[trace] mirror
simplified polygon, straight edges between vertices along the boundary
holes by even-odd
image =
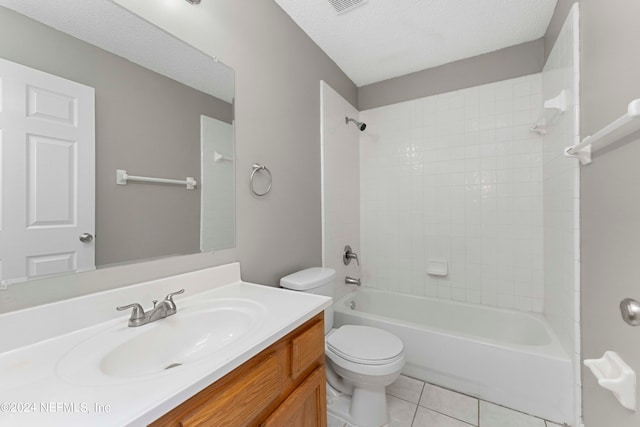
[[[233,126],[234,70],[161,30],[108,0],[65,0],[45,3],[40,0],[0,0],[0,74],[0,103],[0,133],[1,183],[0,248],[0,279],[12,282],[146,259],[235,247],[234,153]],[[79,142],[85,137],[76,135],[87,123],[95,125],[85,133],[95,135],[95,157],[85,157]],[[193,190],[181,184],[134,181],[131,176],[197,181]],[[26,105],[6,107],[12,89],[24,94]],[[130,176],[125,185],[117,185],[116,170],[124,170]],[[95,263],[82,264],[85,250],[95,251]],[[12,71],[23,80],[21,87],[10,89]],[[26,146],[17,154],[6,150],[17,140]],[[27,116],[19,121],[6,113],[12,108]],[[34,231],[49,232],[35,244]],[[30,81],[32,70],[48,74]],[[35,127],[18,128],[29,121],[36,121]]]

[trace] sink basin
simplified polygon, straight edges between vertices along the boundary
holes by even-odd
[[[141,379],[145,377],[168,374],[179,370],[180,367],[214,357],[231,346],[239,345],[258,329],[267,311],[261,304],[250,300],[238,299],[219,299],[182,307],[178,306],[178,312],[174,315],[143,326],[133,328],[127,327],[126,321],[119,320],[118,324],[99,332],[70,351],[58,363],[57,372],[60,377],[70,382],[84,384],[100,384]]]

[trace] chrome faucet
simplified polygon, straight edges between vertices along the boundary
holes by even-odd
[[[358,257],[356,253],[352,251],[351,247],[348,245],[346,245],[343,252],[343,262],[346,266],[347,265],[351,262],[352,259],[355,259],[356,262],[359,267],[359,262]]]
[[[347,276],[345,278],[345,284],[349,284],[354,285],[361,286],[361,280]]]
[[[158,304],[157,300],[153,300],[153,308],[149,311],[145,313],[145,312],[141,305],[137,303],[117,307],[115,308],[119,311],[125,310],[131,308],[133,309],[128,323],[128,327],[138,327],[172,315],[178,311],[172,296],[184,293],[185,289],[180,290],[169,294]]]

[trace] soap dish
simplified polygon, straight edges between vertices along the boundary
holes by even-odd
[[[447,259],[435,258],[429,258],[427,261],[427,274],[435,276],[448,276],[448,263]]]
[[[636,411],[636,374],[620,357],[616,352],[610,351],[606,351],[601,359],[588,359],[584,360],[584,365],[589,368],[597,379],[599,385],[606,389],[611,391],[622,406],[632,411]]]

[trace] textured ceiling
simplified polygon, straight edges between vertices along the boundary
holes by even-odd
[[[0,5],[4,6],[101,48],[184,84],[231,103],[234,95],[234,71],[228,67],[138,17],[108,0],[0,0]],[[186,7],[194,7],[182,1]]]
[[[342,14],[338,14],[328,0],[274,0],[357,85],[361,86],[486,53],[540,38],[544,35],[554,10],[557,0],[370,0]]]

